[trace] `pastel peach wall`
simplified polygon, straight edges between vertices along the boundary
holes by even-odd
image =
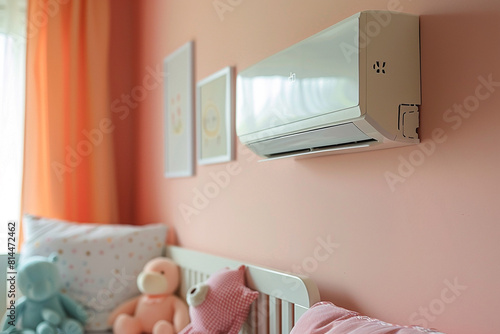
[[[426,325],[450,333],[500,333],[500,287],[500,176],[499,131],[500,115],[500,42],[500,1],[371,0],[367,1],[229,0],[149,0],[141,2],[136,14],[139,22],[136,76],[137,83],[162,64],[162,59],[189,40],[195,40],[195,73],[197,81],[230,64],[240,70],[361,10],[390,8],[421,15],[421,56],[422,68],[421,145],[397,149],[296,160],[292,159],[263,163],[236,141],[237,159],[232,163],[197,167],[195,177],[166,180],[163,176],[163,102],[161,88],[151,90],[136,111],[136,219],[141,224],[163,221],[171,227],[170,240],[183,246],[281,269],[309,274],[319,285],[322,298],[389,322]],[[223,3],[231,8],[219,17],[214,5]],[[387,172],[399,175],[392,187],[386,179]],[[205,202],[197,196],[211,187],[212,192]],[[183,215],[180,208],[193,207],[190,217]],[[409,161],[416,166],[410,167],[402,161]]]

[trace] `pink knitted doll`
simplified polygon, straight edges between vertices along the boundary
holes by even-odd
[[[241,266],[235,270],[225,269],[212,275],[206,282],[196,285],[189,290],[187,296],[187,301],[190,307],[189,311],[191,319],[191,323],[180,334],[237,334],[247,317],[252,303],[258,296],[258,292],[251,290],[245,286],[245,266]]]

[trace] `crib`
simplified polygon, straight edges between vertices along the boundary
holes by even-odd
[[[179,296],[185,296],[188,289],[192,286],[207,279],[213,273],[225,267],[234,269],[242,265],[246,265],[246,282],[248,287],[259,292],[259,297],[252,305],[250,313],[240,332],[247,334],[270,334],[289,333],[300,317],[314,304],[320,300],[318,288],[313,281],[309,278],[238,261],[175,246],[167,246],[166,255],[178,263],[181,269],[181,282],[179,290]],[[6,273],[7,255],[0,255],[0,262],[1,285],[0,292],[0,305],[3,315],[6,303]],[[99,332],[89,332],[95,334]]]
[[[247,285],[252,289],[259,292],[259,296],[252,306],[250,314],[240,333],[251,334],[268,334],[289,333],[294,325],[307,309],[320,300],[319,292],[314,282],[309,278],[257,266],[178,247],[169,246],[166,254],[180,265],[182,274],[182,281],[180,289],[180,295],[185,296],[187,291],[192,285],[205,280],[214,272],[224,267],[235,268],[242,264],[246,266],[246,275]]]

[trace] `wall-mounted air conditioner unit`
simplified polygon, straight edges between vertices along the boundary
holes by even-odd
[[[237,102],[236,127],[239,140],[260,156],[271,158],[307,155],[315,153],[340,153],[393,147],[418,143],[419,112],[418,107],[421,103],[420,76],[419,16],[387,11],[366,11],[357,14],[298,43],[240,72],[237,77]]]

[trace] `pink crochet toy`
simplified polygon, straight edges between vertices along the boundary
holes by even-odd
[[[137,281],[139,289],[143,294],[124,303],[114,310],[107,321],[113,325],[113,332],[120,334],[138,334],[142,333],[163,334],[175,334],[181,331],[189,322],[188,307],[182,300],[173,294],[179,284],[179,268],[172,260],[161,257],[149,261],[139,275]]]
[[[191,323],[180,334],[237,334],[242,326],[248,315],[252,303],[258,296],[258,292],[251,290],[245,286],[245,266],[241,266],[235,270],[225,269],[212,275],[205,283],[198,284],[189,290],[187,296],[187,301],[190,307],[189,311],[191,318]]]

